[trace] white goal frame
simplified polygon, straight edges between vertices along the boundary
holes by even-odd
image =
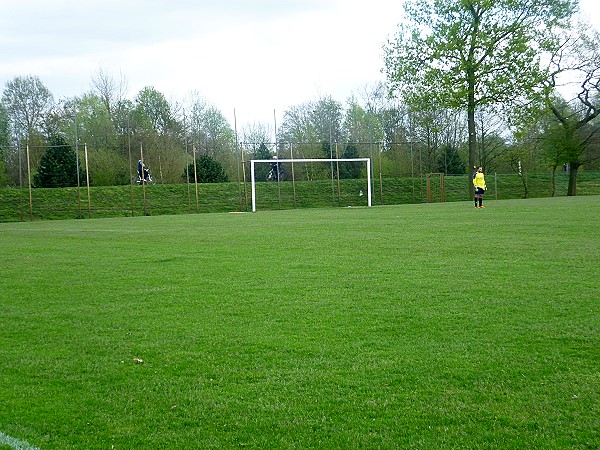
[[[251,178],[252,200],[252,211],[256,213],[256,196],[255,173],[255,163],[269,163],[271,164],[276,161],[279,163],[300,163],[323,162],[327,162],[331,163],[336,162],[366,162],[366,166],[368,191],[367,198],[369,207],[372,207],[371,200],[372,196],[371,187],[371,162],[370,158],[339,158],[319,159],[321,158],[313,159],[299,159],[294,158],[290,159],[281,159],[273,160],[275,159],[261,160],[251,160]]]

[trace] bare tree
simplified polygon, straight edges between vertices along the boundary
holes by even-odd
[[[550,72],[545,99],[546,104],[558,122],[562,131],[562,135],[559,140],[555,140],[555,145],[560,146],[562,151],[557,153],[564,155],[564,162],[569,165],[569,183],[567,195],[572,196],[576,195],[577,177],[578,169],[583,165],[600,157],[597,152],[592,152],[600,134],[600,127],[592,125],[594,120],[600,113],[600,34],[585,24],[580,24],[574,32],[564,38],[563,44],[552,56],[549,68]],[[564,79],[569,80],[579,80],[574,98],[565,102],[558,92]]]
[[[126,98],[128,87],[127,89],[128,84],[124,75],[120,72],[118,79],[101,68],[92,78],[91,82],[94,93],[99,96],[110,115],[112,116],[117,104]]]

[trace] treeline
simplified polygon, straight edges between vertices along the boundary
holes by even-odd
[[[276,130],[268,123],[254,123],[235,130],[220,110],[194,91],[184,99],[173,99],[149,85],[130,97],[125,79],[100,70],[92,78],[89,91],[73,98],[57,99],[36,75],[16,76],[5,84],[0,105],[0,186],[22,186],[31,180],[34,187],[71,186],[88,176],[91,186],[127,185],[133,181],[141,158],[159,183],[243,181],[249,177],[249,159],[292,158],[370,157],[382,176],[431,173],[466,174],[477,163],[487,172],[514,173],[524,178],[528,173],[570,172],[569,195],[575,195],[577,171],[600,170],[600,34],[586,27],[573,27],[571,20],[577,8],[577,0],[543,0],[532,7],[527,1],[495,2],[442,0],[421,10],[419,1],[406,2],[405,28],[386,47],[385,63],[388,82],[363,87],[343,103],[328,95],[287,108]],[[297,180],[332,177],[325,165],[316,165],[294,175]],[[561,85],[578,86],[574,97],[565,99]],[[339,174],[342,179],[360,176],[352,169]],[[268,167],[261,167],[258,178],[266,178]],[[412,32],[416,29],[423,30],[423,36]]]
[[[129,185],[141,155],[160,183],[180,183],[193,178],[193,153],[195,149],[199,182],[241,180],[245,169],[248,174],[250,159],[288,158],[371,157],[384,175],[437,172],[460,175],[468,170],[467,139],[465,115],[460,110],[412,111],[405,105],[387,98],[385,85],[381,84],[364,89],[360,98],[349,98],[345,105],[328,96],[293,106],[284,112],[282,122],[277,131],[278,146],[273,143],[273,128],[270,124],[255,123],[243,127],[237,135],[221,111],[200,96],[194,95],[182,102],[168,100],[164,94],[151,87],[144,88],[131,100],[125,98],[121,87],[112,77],[100,72],[92,83],[93,89],[80,97],[56,100],[37,76],[16,77],[6,85],[0,110],[0,143],[2,150],[0,165],[0,186],[18,186],[27,176],[27,163],[31,170],[34,187],[76,186],[75,149],[79,150],[80,177],[83,177],[84,149],[86,145],[91,186]],[[486,109],[477,113],[478,135],[478,161],[490,172],[516,173],[547,172],[552,169],[550,138],[554,124],[550,121],[525,140],[515,140],[498,110]],[[60,164],[66,173],[63,182],[54,182],[47,176],[48,164]],[[586,169],[597,170],[598,144],[595,140],[590,146]],[[312,179],[328,176],[320,173],[298,173],[298,177]],[[219,174],[216,179],[207,174],[214,172]],[[266,172],[257,176],[266,178]]]

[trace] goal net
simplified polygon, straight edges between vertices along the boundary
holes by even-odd
[[[295,207],[303,207],[332,205],[341,206],[371,206],[372,187],[371,182],[371,158],[349,158],[315,159],[295,158],[286,159],[251,160],[250,172],[251,180],[252,211],[256,212],[258,203],[264,209]]]

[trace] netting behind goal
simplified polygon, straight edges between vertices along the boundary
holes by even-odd
[[[371,180],[371,158],[335,158],[333,159],[291,159],[251,160],[252,211],[259,209],[284,209],[300,207],[351,206],[371,206],[372,185]]]

